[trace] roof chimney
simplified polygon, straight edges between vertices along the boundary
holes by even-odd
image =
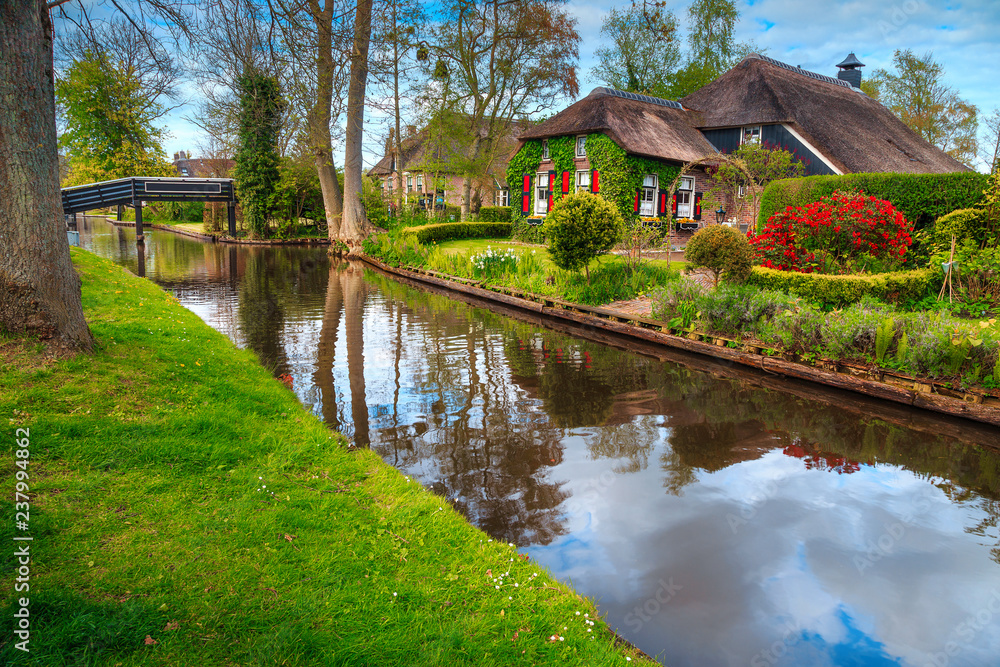
[[[844,61],[836,66],[841,69],[838,73],[838,79],[847,82],[852,86],[861,89],[862,74],[859,68],[866,66],[859,61],[855,54],[851,52]]]
[[[395,129],[390,127],[388,137],[385,142],[385,156],[392,154],[394,148],[395,142]]]
[[[178,152],[175,152],[173,157],[175,162],[178,161],[179,157],[179,156]]]

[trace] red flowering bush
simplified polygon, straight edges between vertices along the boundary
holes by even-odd
[[[888,201],[858,193],[837,192],[805,207],[789,207],[771,217],[760,235],[751,234],[749,238],[757,263],[769,268],[802,272],[842,273],[885,272],[907,268],[908,252],[912,239],[913,225]]]

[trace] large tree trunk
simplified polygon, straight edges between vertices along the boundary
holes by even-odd
[[[59,190],[54,97],[52,25],[44,2],[21,0],[0,3],[0,186],[0,330],[32,333],[61,349],[91,351],[94,342],[82,311],[80,281],[71,262]]]
[[[468,221],[471,211],[471,198],[473,173],[467,173],[463,179],[462,187],[461,218],[463,222]],[[481,121],[475,120],[471,129],[473,133],[473,140],[470,148],[469,159],[473,169],[475,169],[478,162],[481,145],[481,139],[479,135]]]
[[[343,198],[333,161],[331,134],[331,111],[333,92],[334,67],[332,49],[333,0],[327,0],[324,8],[320,9],[318,2],[310,3],[310,8],[317,31],[317,99],[307,116],[308,135],[321,187],[328,227],[328,238],[334,239],[339,237],[343,207]]]
[[[366,215],[362,201],[362,152],[364,108],[368,68],[368,55],[371,31],[371,19],[373,0],[358,0],[356,12],[348,94],[344,186],[344,214],[340,237],[354,253],[362,240],[370,234],[373,228]],[[402,167],[397,158],[397,167]]]

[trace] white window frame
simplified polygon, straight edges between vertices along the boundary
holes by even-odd
[[[740,141],[741,145],[752,143],[761,144],[762,125],[755,125],[753,126],[745,126],[741,128]]]
[[[551,190],[551,185],[549,181],[550,175],[546,172],[540,172],[536,174],[536,184],[535,189],[536,193],[535,200],[535,215],[543,215],[548,213],[548,206],[549,194]]]
[[[676,218],[693,219],[693,210],[695,179],[692,177],[682,177],[676,191],[677,201],[677,209]]]
[[[501,207],[506,207],[510,205],[509,200],[510,194],[508,188],[503,188],[496,191],[495,196],[495,205]]]
[[[422,174],[417,174],[416,177],[416,187],[419,192],[422,192],[423,188],[423,181]]]
[[[576,191],[579,192],[583,191],[585,192],[589,192],[591,188],[591,170],[576,170]]]
[[[407,172],[406,177],[406,187],[408,193],[413,191],[413,176]]]
[[[542,159],[547,161],[550,157],[549,146],[549,139],[542,139]]]
[[[639,216],[644,217],[654,217],[656,214],[656,202],[658,181],[658,177],[654,174],[648,174],[644,176],[641,190]]]
[[[577,158],[586,157],[586,150],[585,145],[586,139],[586,135],[580,135],[576,137],[575,144],[575,154]]]

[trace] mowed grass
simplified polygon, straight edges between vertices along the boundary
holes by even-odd
[[[681,270],[687,266],[686,262],[659,260],[643,260],[636,270],[628,271],[624,258],[614,254],[606,254],[593,259],[589,265],[591,277],[589,284],[583,271],[571,272],[559,269],[552,260],[545,246],[512,242],[505,238],[452,240],[429,246],[430,251],[425,264],[439,271],[462,277],[484,278],[488,284],[499,284],[546,296],[553,296],[573,302],[597,305],[644,296],[666,282],[677,279]],[[471,261],[473,256],[489,250],[513,252],[520,256],[518,271],[509,273],[483,275],[473,269]]]
[[[0,335],[0,403],[6,444],[0,465],[2,565],[3,617],[11,621],[16,597],[30,597],[31,653],[16,650],[9,625],[0,640],[0,664],[81,665],[486,665],[556,664],[607,665],[642,664],[642,658],[618,648],[593,606],[507,545],[492,541],[440,499],[364,450],[355,450],[302,407],[291,391],[267,374],[250,352],[242,351],[153,284],[85,251],[73,250],[74,261],[82,276],[85,310],[100,349],[93,355],[46,362],[37,342]],[[14,529],[15,431],[30,429],[30,530]],[[12,536],[31,534],[30,593],[14,593],[16,564]]]

